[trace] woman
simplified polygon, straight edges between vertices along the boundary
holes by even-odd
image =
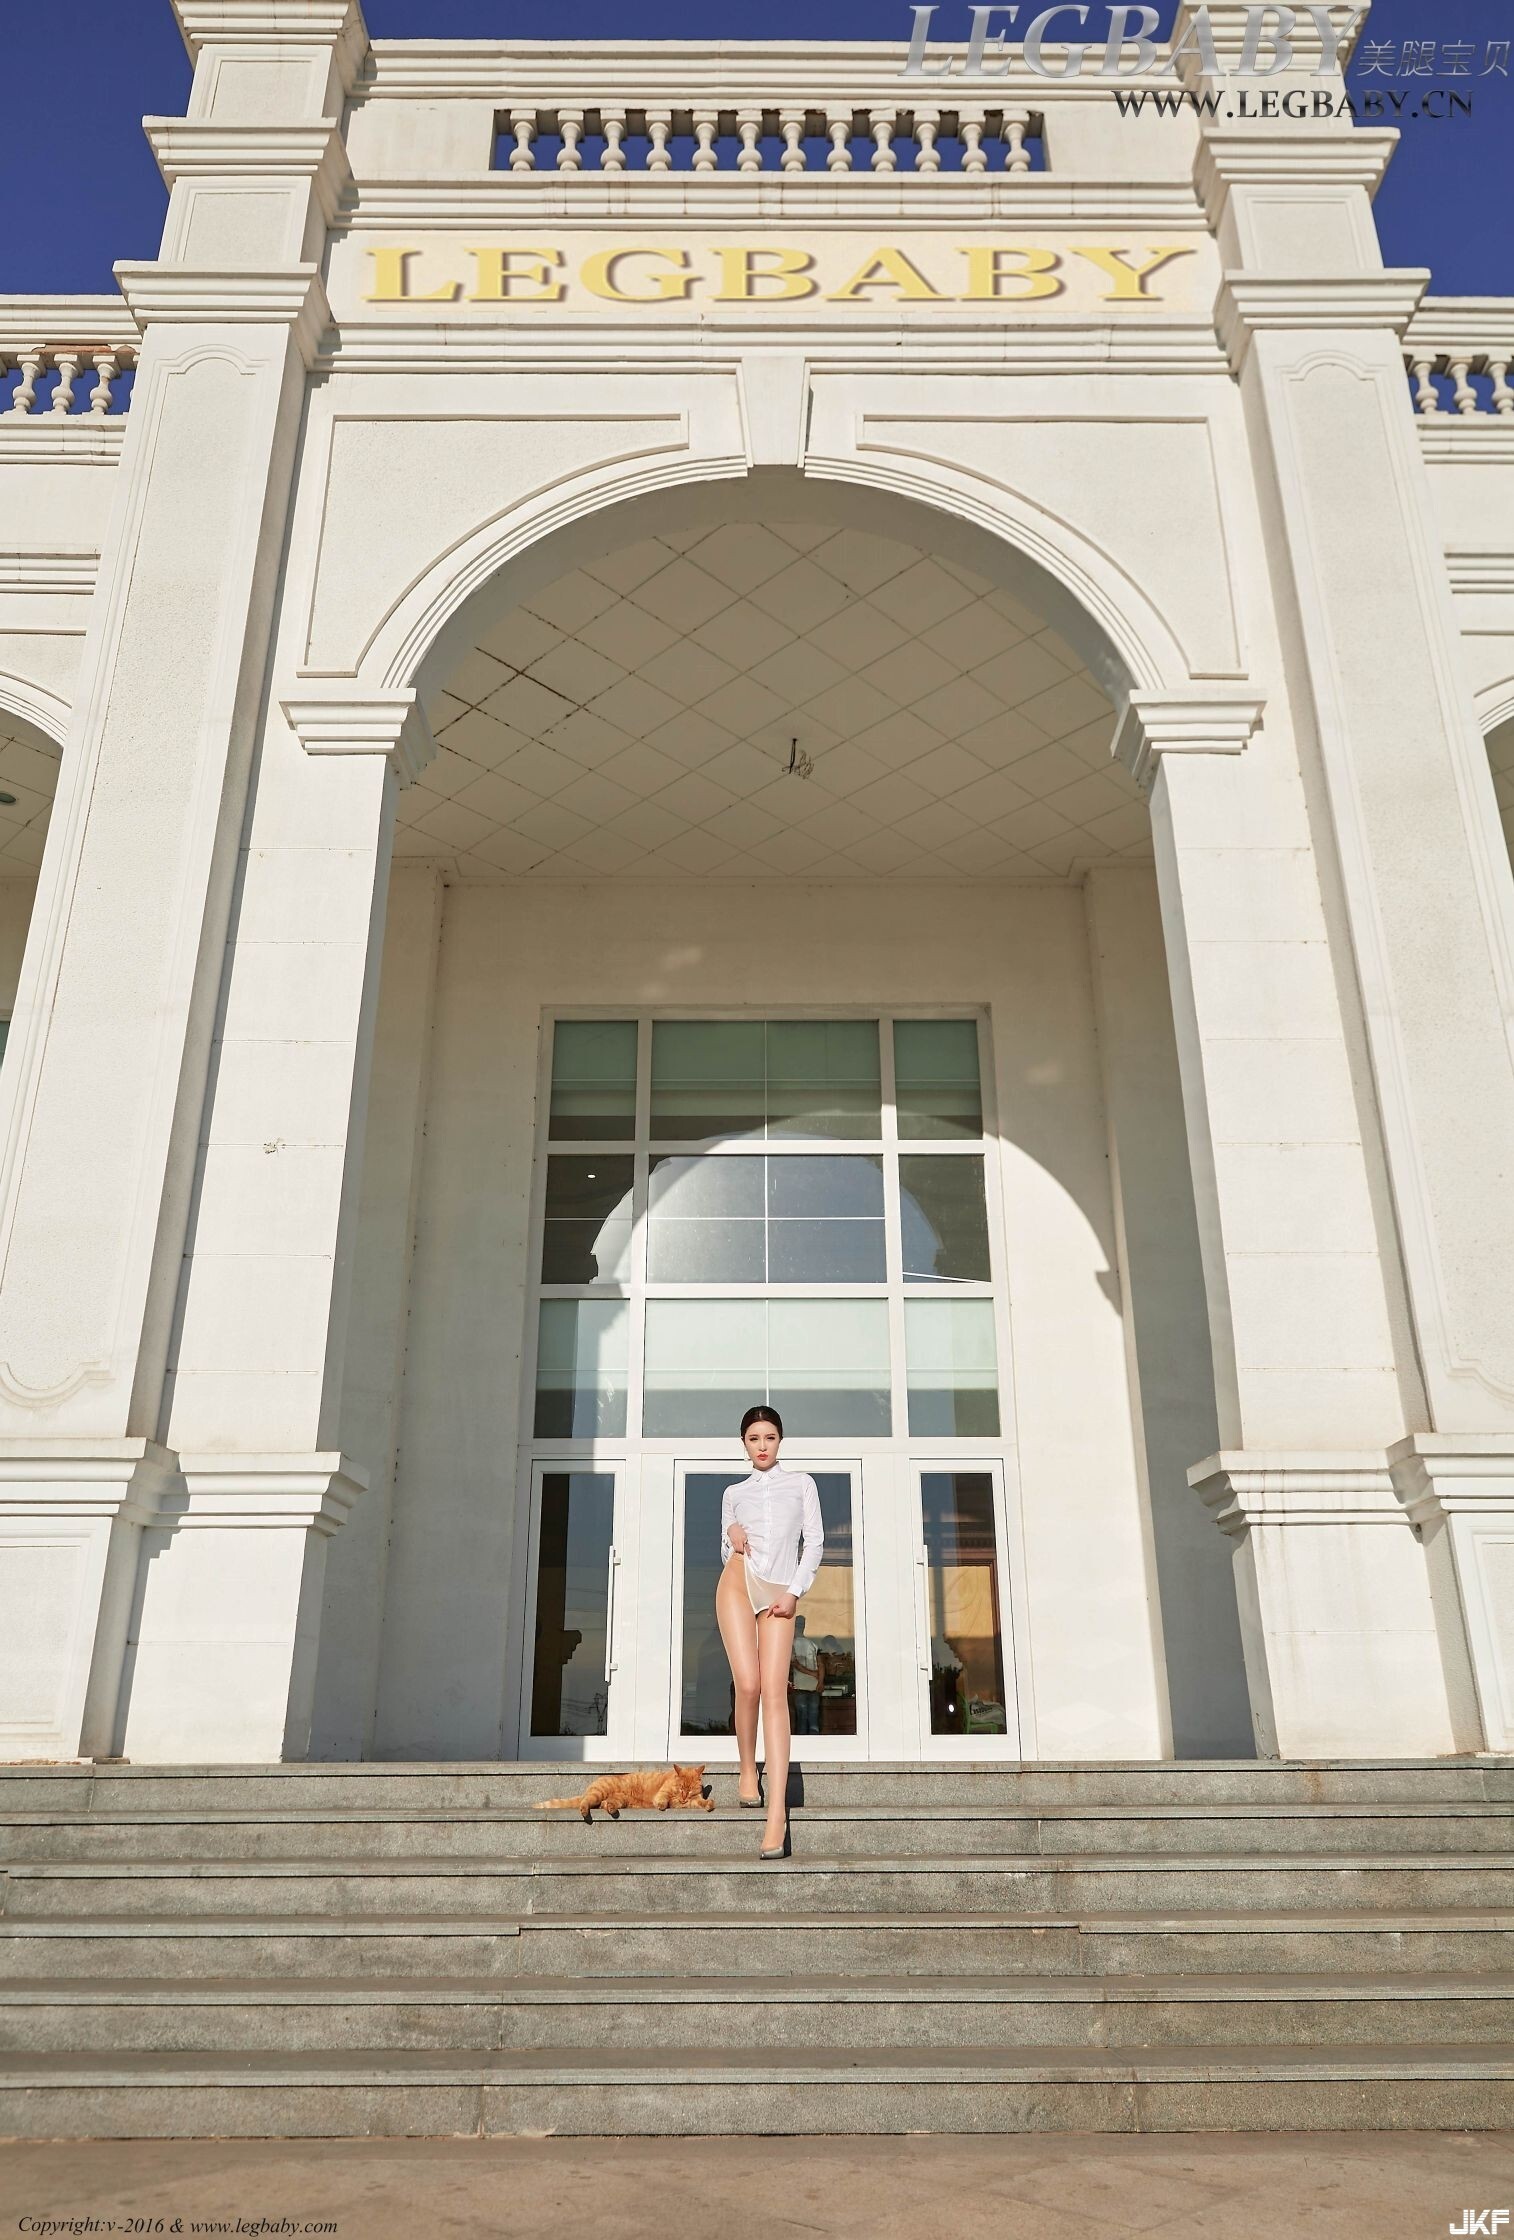
[[[784,1428],[775,1409],[756,1405],[741,1420],[741,1438],[752,1466],[750,1476],[726,1489],[722,1507],[722,1570],[716,1596],[717,1620],[733,1676],[737,1738],[740,1752],[739,1803],[752,1810],[761,1806],[755,1746],[760,1703],[765,1749],[767,1817],[760,1855],[765,1861],[784,1857],[787,1847],[786,1797],[790,1750],[790,1727],[787,1692],[797,1604],[816,1576],[823,1552],[823,1528],[818,1492],[811,1476],[786,1470],[777,1459]]]

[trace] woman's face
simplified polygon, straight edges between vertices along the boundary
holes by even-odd
[[[779,1442],[779,1433],[774,1425],[765,1421],[759,1421],[749,1426],[742,1439],[754,1468],[764,1470],[772,1467],[777,1457]]]

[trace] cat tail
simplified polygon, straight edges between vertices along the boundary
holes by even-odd
[[[581,1796],[559,1798],[534,1801],[534,1809],[573,1808],[581,1808],[583,1801]]]

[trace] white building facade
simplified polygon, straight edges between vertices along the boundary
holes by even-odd
[[[196,65],[188,116],[146,125],[172,196],[159,260],[117,267],[121,297],[0,302],[0,987],[11,1013],[0,1087],[0,1756],[164,1760],[734,1756],[711,1594],[741,1408],[770,1397],[824,1496],[828,1546],[794,1679],[801,1754],[881,1759],[1421,1756],[1514,1748],[1514,889],[1500,807],[1514,799],[1514,306],[1428,297],[1428,274],[1384,269],[1370,204],[1397,135],[1329,119],[1129,115],[1084,79],[903,77],[903,49],[370,43],[354,0],[175,0]],[[1210,7],[1225,68],[1245,11]]]

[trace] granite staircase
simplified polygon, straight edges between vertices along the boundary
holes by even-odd
[[[580,1786],[577,1765],[0,1769],[0,2135],[14,2137],[888,2132],[1507,2128],[1514,2120],[1514,1759],[1370,1764],[808,1766],[794,1776],[791,1860],[760,1864],[757,1816],[736,1812],[732,1774],[714,1776],[715,1814],[639,1815],[589,1826],[531,1803]]]

